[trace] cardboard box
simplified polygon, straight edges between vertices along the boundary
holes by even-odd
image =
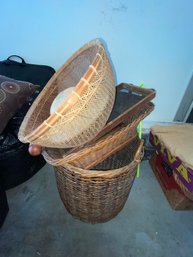
[[[193,201],[189,200],[183,193],[179,186],[178,185],[175,181],[173,175],[173,171],[169,165],[163,160],[162,156],[157,153],[155,153],[152,157],[150,161],[150,164],[153,171],[165,195],[172,209],[177,210],[193,210]]]

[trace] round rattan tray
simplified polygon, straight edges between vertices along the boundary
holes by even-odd
[[[115,97],[115,81],[112,69],[108,56],[102,43],[97,39],[86,44],[73,55],[54,75],[47,84],[44,89],[37,98],[28,112],[20,128],[19,134],[19,138],[22,142],[27,143],[39,144],[47,147],[68,148],[82,145],[94,138],[100,131],[107,121],[112,109]],[[50,108],[57,95],[64,90],[71,87],[76,87],[65,101],[56,109],[54,113],[50,115]]]

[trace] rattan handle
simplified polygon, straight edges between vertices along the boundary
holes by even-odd
[[[140,162],[143,157],[144,153],[144,147],[143,149],[144,141],[145,140],[141,140],[140,144],[136,153],[134,157],[134,161],[139,162]]]

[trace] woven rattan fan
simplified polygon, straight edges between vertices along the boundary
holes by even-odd
[[[47,84],[44,89],[37,98],[28,112],[20,128],[19,135],[19,139],[26,144],[27,142],[49,147],[64,148],[68,148],[82,145],[89,141],[97,135],[107,121],[112,109],[115,97],[115,80],[111,65],[102,43],[97,39],[86,44],[73,55],[54,75]],[[50,108],[57,95],[63,91],[74,87],[67,98],[56,109],[51,115]]]

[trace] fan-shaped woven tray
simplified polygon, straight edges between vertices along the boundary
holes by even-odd
[[[67,210],[75,217],[85,222],[96,223],[106,222],[116,216],[123,208],[127,199],[135,177],[137,166],[142,157],[142,151],[143,141],[140,142],[137,136],[136,136],[131,143],[120,151],[115,153],[98,165],[92,170],[81,169],[68,164],[65,164],[60,166],[54,167],[55,171],[58,190],[61,198]]]
[[[72,56],[58,71],[51,79],[35,101],[26,116],[20,128],[19,135],[18,134],[20,140],[25,143],[29,142],[49,147],[66,148],[78,146],[82,145],[89,141],[97,135],[107,121],[113,106],[115,95],[115,81],[113,71],[106,52],[101,42],[97,40],[95,40],[85,45]],[[49,114],[51,105],[56,96],[65,89],[70,87],[75,87],[75,89],[70,95],[57,109],[52,115]]]

